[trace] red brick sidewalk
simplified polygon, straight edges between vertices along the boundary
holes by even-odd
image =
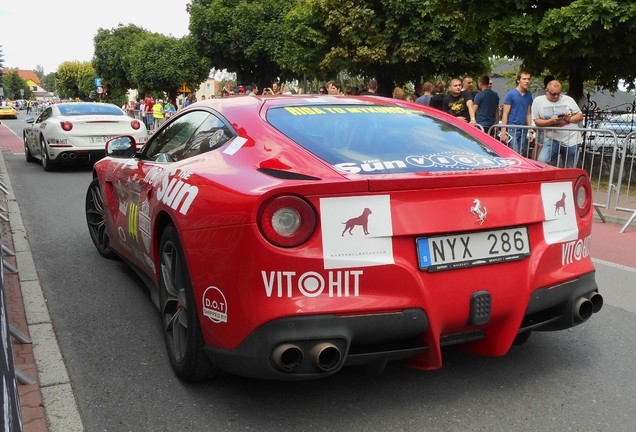
[[[24,145],[21,137],[16,136],[13,131],[3,124],[0,124],[0,146],[2,151],[6,153],[24,154]]]
[[[42,398],[37,370],[31,344],[22,344],[12,337],[12,350],[15,367],[34,380],[36,384],[28,385],[19,383],[18,387],[24,432],[44,432],[48,431],[44,408],[42,402]],[[4,269],[4,287],[6,299],[8,320],[12,326],[26,336],[30,338],[25,312],[18,273],[12,273]],[[13,252],[13,243],[12,234],[9,226],[6,222],[1,225],[3,244]],[[13,268],[17,268],[15,256],[4,255],[4,262]]]

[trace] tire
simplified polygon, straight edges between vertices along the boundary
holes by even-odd
[[[28,163],[33,162],[36,160],[31,153],[29,147],[28,148],[27,138],[26,134],[23,134],[23,138],[24,146],[26,161]]]
[[[94,246],[101,255],[107,258],[114,258],[116,255],[109,245],[109,237],[106,230],[106,224],[104,218],[104,208],[99,183],[97,177],[91,181],[88,189],[85,202],[86,219],[89,233]]]
[[[41,163],[44,170],[44,171],[49,172],[53,170],[53,163],[49,157],[47,150],[47,147],[43,135],[41,138]]]
[[[187,265],[177,232],[173,225],[168,225],[162,234],[159,249],[159,282],[160,310],[165,343],[170,361],[175,374],[182,380],[190,382],[200,381],[212,378],[218,373],[218,369],[212,364],[203,351],[203,338],[195,303]]]

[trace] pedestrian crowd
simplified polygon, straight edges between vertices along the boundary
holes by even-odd
[[[177,112],[177,104],[175,99],[166,100],[160,99],[156,100],[149,94],[144,97],[140,97],[135,100],[131,100],[127,103],[124,103],[121,108],[130,116],[139,120],[144,123],[149,133],[151,133],[158,129],[165,120]],[[192,103],[196,102],[196,97],[192,92],[184,103],[184,107]]]
[[[392,98],[418,103],[438,109],[494,135],[502,142],[518,153],[554,165],[559,164],[559,155],[563,162],[558,166],[571,167],[576,166],[578,148],[582,141],[582,135],[577,129],[583,118],[583,113],[572,98],[562,93],[562,84],[551,75],[544,79],[544,94],[533,98],[530,89],[532,74],[526,70],[520,70],[516,77],[516,86],[505,94],[502,101],[499,95],[492,89],[493,83],[488,75],[480,76],[476,86],[478,90],[474,92],[474,82],[472,77],[452,78],[447,85],[442,81],[415,84],[414,94],[408,94],[403,87],[395,87],[392,91]],[[361,84],[357,87],[348,86],[344,87],[337,81],[328,81],[317,93],[327,95],[378,95],[378,81],[372,78],[367,84]],[[274,82],[270,87],[263,88],[262,95],[291,94],[287,85],[282,88],[278,82]],[[535,132],[533,128],[545,128],[539,139],[535,139]],[[257,94],[258,88],[254,83],[251,94]],[[226,86],[222,95],[232,95]]]
[[[516,152],[549,164],[558,165],[560,156],[564,167],[576,167],[578,148],[582,140],[582,134],[576,129],[583,118],[583,113],[572,98],[562,93],[562,84],[551,75],[544,79],[544,94],[533,98],[530,89],[532,74],[526,70],[520,70],[516,77],[516,86],[505,94],[502,101],[499,95],[492,89],[493,83],[488,75],[481,76],[475,85],[472,77],[454,78],[446,84],[441,80],[434,83],[428,81],[415,85],[414,93],[408,93],[403,87],[395,87],[392,91],[393,98],[429,106],[445,112],[469,124],[474,125],[493,135]],[[178,109],[175,99],[164,102],[161,98],[156,101],[148,95],[121,106],[129,115],[143,121],[150,133],[154,132],[160,125]],[[258,85],[232,87],[226,82],[219,95],[224,98],[239,95],[283,95],[300,94],[303,90],[275,82],[259,91]],[[374,78],[357,86],[344,85],[332,79],[318,89],[318,95],[353,95],[372,96],[378,94],[378,82]],[[196,94],[190,93],[183,103],[184,108],[197,101]],[[536,141],[534,128],[546,128]]]
[[[553,165],[558,165],[560,155],[563,167],[576,167],[579,146],[583,138],[578,125],[583,119],[583,113],[573,98],[562,93],[562,84],[552,76],[547,76],[544,81],[544,94],[533,98],[530,89],[532,74],[526,70],[520,70],[516,77],[516,86],[505,94],[501,105],[499,96],[492,88],[493,82],[487,75],[481,76],[477,84],[478,91],[473,93],[473,79],[469,77],[451,79],[447,87],[441,80],[435,83],[427,82],[415,87],[416,93],[410,100],[441,110],[472,125],[478,125],[486,132],[495,134],[500,141],[522,155]],[[402,88],[397,87],[393,91],[393,98],[409,100]],[[531,128],[545,128],[540,138],[535,140],[535,131]],[[530,144],[534,151],[530,154]],[[494,127],[499,124],[499,131]]]

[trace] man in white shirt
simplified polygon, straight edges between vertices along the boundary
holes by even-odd
[[[545,95],[536,97],[532,104],[532,117],[536,127],[546,127],[551,129],[545,130],[543,146],[537,160],[557,166],[559,153],[564,160],[564,167],[575,167],[578,155],[578,147],[582,140],[582,136],[580,132],[572,129],[578,128],[577,123],[583,120],[583,114],[574,99],[562,93],[562,85],[557,79],[549,82],[545,90]]]

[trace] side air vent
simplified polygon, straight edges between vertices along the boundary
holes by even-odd
[[[321,179],[316,177],[310,176],[288,171],[284,171],[275,169],[267,168],[258,168],[257,170],[262,173],[276,178],[291,180],[307,180],[320,181]]]

